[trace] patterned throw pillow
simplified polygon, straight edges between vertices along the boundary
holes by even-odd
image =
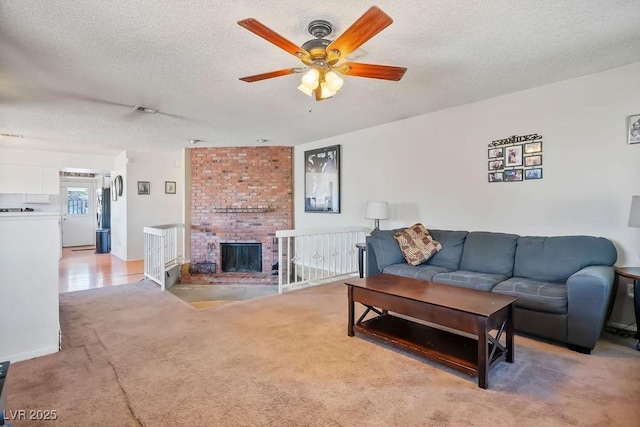
[[[420,222],[410,227],[394,234],[394,237],[398,242],[401,251],[408,264],[416,266],[427,261],[433,255],[442,249],[442,245],[433,239],[426,228]]]

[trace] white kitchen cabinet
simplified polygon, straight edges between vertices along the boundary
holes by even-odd
[[[47,194],[51,195],[60,193],[59,171],[55,168],[47,167],[41,167],[41,190],[39,194]]]
[[[59,174],[57,168],[35,166],[21,165],[0,164],[0,193],[17,194],[59,194]]]

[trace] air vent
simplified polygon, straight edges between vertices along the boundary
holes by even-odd
[[[0,136],[6,137],[17,138],[23,138],[23,135],[19,134],[4,133],[0,133]]]
[[[143,112],[145,113],[154,114],[158,112],[159,111],[159,109],[141,105],[137,105],[133,107],[133,111]]]

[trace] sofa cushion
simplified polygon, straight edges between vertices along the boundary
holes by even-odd
[[[545,282],[565,282],[569,276],[587,266],[596,265],[612,266],[616,262],[617,254],[615,247],[609,240],[602,237],[580,236],[533,237],[528,236],[519,238],[516,251],[513,276],[532,279]]]
[[[558,314],[563,314],[567,313],[568,302],[567,295],[567,287],[562,284],[533,280],[519,277],[513,277],[496,285],[492,290],[492,292],[518,297],[520,298],[513,304],[517,307],[543,312]]]
[[[514,234],[483,232],[469,232],[465,240],[459,268],[464,270],[492,274],[502,275],[508,277],[512,276],[515,255],[518,236]]]
[[[430,229],[429,231],[432,237],[442,245],[442,249],[428,260],[427,264],[446,268],[450,271],[458,270],[464,242],[468,232],[464,231],[438,230]]]
[[[429,281],[437,274],[450,271],[443,267],[433,266],[424,263],[417,266],[413,266],[409,265],[405,262],[387,266],[382,272],[384,273],[407,277]]]
[[[408,264],[415,266],[419,265],[425,262],[433,255],[443,248],[441,244],[433,239],[425,227],[422,224],[418,223],[401,231],[395,233],[394,236],[398,243],[403,256]]]
[[[436,274],[431,280],[434,282],[453,285],[463,287],[486,291],[490,291],[498,283],[508,278],[509,276],[493,274],[481,273],[470,271],[458,270],[456,271],[448,272]]]
[[[386,266],[399,263],[405,262],[405,260],[398,244],[394,237],[395,233],[404,229],[384,230],[377,229],[372,231],[367,240],[371,245],[375,253],[378,270],[382,272]]]

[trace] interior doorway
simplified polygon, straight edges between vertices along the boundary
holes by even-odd
[[[95,203],[95,185],[93,181],[65,179],[62,179],[60,193],[62,221],[62,247],[94,245],[95,241],[96,220]]]

